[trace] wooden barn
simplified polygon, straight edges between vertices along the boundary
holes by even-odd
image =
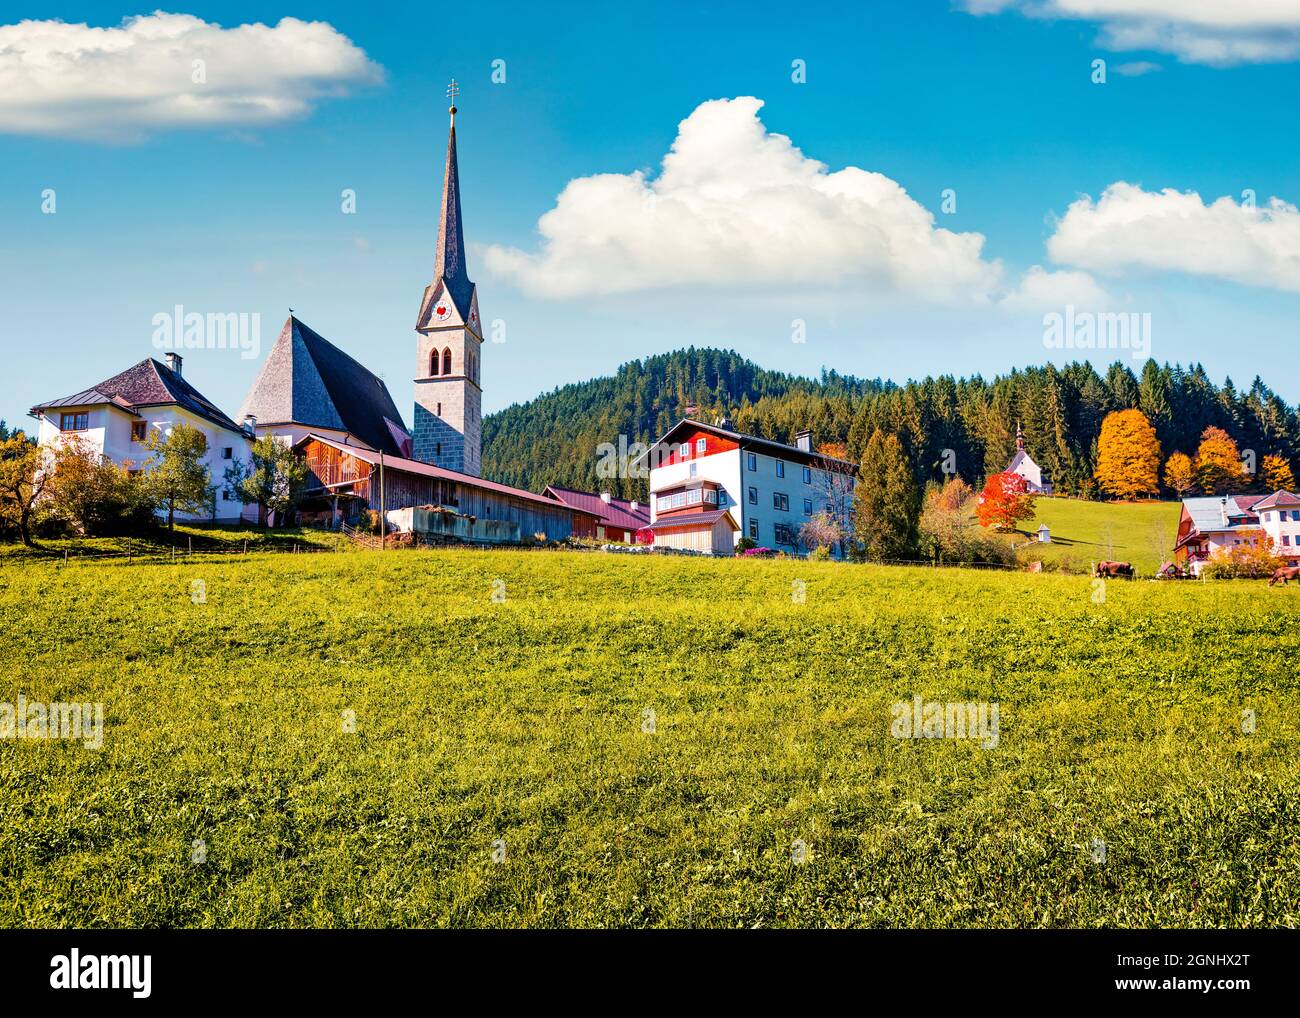
[[[739,529],[728,510],[715,510],[708,512],[678,513],[661,517],[647,529],[652,533],[654,547],[680,550],[720,556],[734,555],[735,535]]]
[[[594,515],[544,496],[414,460],[390,455],[311,434],[294,445],[307,464],[309,476],[299,516],[336,526],[343,521],[354,525],[366,509],[380,510],[381,494],[383,511],[419,506],[443,506],[479,520],[495,520],[517,525],[522,538],[542,534],[549,540],[562,540],[594,526]]]

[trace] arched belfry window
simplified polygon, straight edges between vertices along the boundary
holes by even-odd
[[[431,352],[429,368],[429,375],[436,376],[439,374],[439,360],[440,356],[437,350]]]
[[[447,375],[451,373],[452,369],[452,354],[450,348],[446,348],[443,352],[442,369],[442,374]]]

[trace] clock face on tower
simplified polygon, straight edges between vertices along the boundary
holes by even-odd
[[[451,316],[451,307],[448,301],[440,301],[435,305],[434,312],[435,317],[440,321],[444,321]]]

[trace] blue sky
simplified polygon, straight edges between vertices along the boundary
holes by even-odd
[[[120,98],[34,94],[0,104],[0,336],[9,370],[0,415],[17,424],[32,403],[73,392],[154,353],[152,316],[177,304],[199,312],[260,312],[264,356],[291,305],[305,322],[383,375],[410,424],[416,311],[431,272],[447,125],[446,80],[461,82],[458,125],[464,218],[484,321],[504,320],[506,341],[483,351],[484,410],[488,412],[571,381],[608,373],[625,360],[692,344],[733,348],[767,367],[814,375],[821,367],[900,380],[941,372],[994,374],[1064,356],[1043,346],[1043,314],[1078,301],[1151,314],[1150,352],[1160,361],[1196,362],[1244,387],[1258,373],[1291,402],[1300,399],[1296,360],[1300,283],[1295,210],[1281,207],[1261,219],[1241,208],[1243,191],[1300,203],[1300,133],[1293,129],[1300,65],[1288,47],[1296,26],[1195,26],[1206,35],[1281,37],[1283,54],[1208,59],[1152,15],[1140,22],[1028,17],[1010,0],[990,0],[994,14],[922,0],[849,11],[818,4],[658,5],[652,14],[600,5],[543,9],[534,4],[188,4],[170,9],[226,28],[293,18],[326,23],[382,71],[341,70],[287,116],[245,117],[235,108],[200,126]],[[618,210],[654,184],[681,124],[705,102],[749,96],[763,105],[714,104],[672,189],[659,233],[628,235]],[[714,136],[736,127],[736,167],[748,167],[756,116],[773,159],[792,176],[719,201],[720,172],[706,179]],[[185,376],[233,415],[259,364],[227,350],[188,350]],[[861,194],[845,198],[769,137],[777,134],[832,173],[855,166],[899,185],[884,220]],[[614,195],[570,188],[548,257],[537,224],[575,179],[640,171],[648,178],[609,178]],[[56,17],[106,28],[149,9],[68,3]],[[954,255],[915,214],[933,213],[935,229],[984,240]],[[7,4],[3,24],[53,18],[46,8]],[[1056,275],[1042,293],[1015,298],[1034,265]],[[604,268],[617,260],[630,281],[611,288]],[[356,191],[356,215],[340,213],[342,189]],[[1134,23],[1147,30],[1150,48],[1131,47]],[[1116,183],[1132,187],[1104,206],[1100,196]],[[1092,82],[1094,59],[1106,60],[1106,83]],[[56,192],[56,214],[41,212],[45,189]],[[956,213],[941,211],[944,189],[955,191]],[[505,83],[492,83],[493,60],[505,60]],[[806,82],[792,82],[793,60],[805,61]],[[794,320],[805,322],[806,343],[792,342]],[[1161,191],[1197,192],[1194,206]],[[109,88],[92,75],[78,89]]]

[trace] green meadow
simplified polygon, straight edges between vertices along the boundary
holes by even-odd
[[[1051,535],[1051,543],[1024,548],[1027,558],[1043,561],[1046,566],[1081,573],[1089,572],[1093,563],[1104,559],[1130,561],[1142,575],[1152,577],[1161,564],[1172,557],[1180,512],[1180,502],[1109,503],[1059,497],[1038,497],[1035,504],[1035,518],[1022,524],[1014,540],[1022,548],[1026,539],[1035,539],[1038,526],[1046,523]]]
[[[103,702],[103,748],[68,741],[0,738],[0,925],[40,927],[587,927],[829,927],[1292,926],[1300,922],[1300,590],[1253,583],[1107,583],[1073,575],[519,551],[361,551],[343,554],[216,556],[166,564],[0,560],[0,702]],[[997,745],[961,738],[894,738],[890,706],[914,700],[998,705]]]

